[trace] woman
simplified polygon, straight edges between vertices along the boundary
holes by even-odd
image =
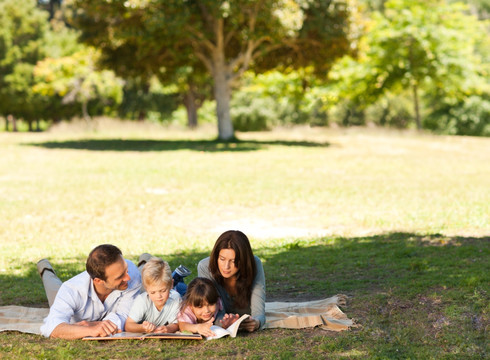
[[[252,316],[241,323],[240,328],[252,332],[261,328],[265,322],[265,277],[263,267],[259,258],[254,256],[247,236],[239,231],[230,230],[222,234],[217,240],[210,256],[200,261],[198,265],[198,276],[208,278],[214,281],[224,306],[226,313],[242,314],[249,314]]]

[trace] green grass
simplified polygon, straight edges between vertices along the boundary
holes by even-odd
[[[411,133],[351,129],[347,130],[295,129],[263,133],[239,134],[240,141],[226,144],[213,141],[213,131],[190,132],[129,123],[119,124],[101,120],[97,132],[66,124],[45,133],[0,133],[0,305],[48,306],[35,266],[37,259],[48,257],[63,280],[83,270],[86,255],[97,243],[114,242],[133,261],[144,251],[166,258],[173,267],[183,262],[196,273],[197,262],[208,254],[218,234],[229,228],[239,228],[250,236],[255,252],[264,261],[268,300],[298,300],[317,299],[341,293],[349,296],[345,311],[359,326],[339,334],[316,329],[296,330],[270,330],[212,342],[160,341],[90,342],[54,340],[26,334],[0,333],[0,358],[223,358],[284,359],[296,358],[455,359],[488,357],[490,216],[490,139],[462,137],[438,137]]]

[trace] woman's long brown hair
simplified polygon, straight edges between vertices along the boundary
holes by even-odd
[[[240,309],[247,308],[250,304],[252,290],[252,286],[256,273],[256,265],[253,253],[249,240],[245,234],[240,231],[234,230],[229,230],[220,235],[215,244],[210,256],[209,269],[213,277],[220,285],[224,286],[224,279],[219,270],[218,263],[219,254],[222,249],[232,249],[235,253],[235,259],[234,264],[238,269],[236,283],[236,293],[243,296],[236,296],[234,300],[234,306]]]

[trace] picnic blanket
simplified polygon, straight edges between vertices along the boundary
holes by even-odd
[[[304,302],[266,302],[266,323],[264,328],[283,328],[298,329],[318,326],[324,330],[340,331],[345,330],[354,325],[352,320],[348,319],[347,315],[340,310],[339,306],[345,305],[345,296],[341,295],[337,295],[330,298],[320,300]],[[5,331],[17,331],[25,333],[40,334],[40,327],[43,323],[43,319],[48,315],[49,308],[35,308],[20,306],[10,305],[8,306],[0,306],[0,332]]]

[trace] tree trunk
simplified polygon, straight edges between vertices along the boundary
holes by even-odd
[[[9,115],[11,119],[12,125],[12,130],[13,132],[17,132],[18,131],[17,126],[17,120],[15,116],[11,115]]]
[[[412,87],[413,92],[414,104],[415,118],[417,129],[420,130],[422,129],[420,115],[419,105],[418,92],[418,88],[417,84],[414,84]]]
[[[138,121],[143,122],[146,118],[146,110],[142,109],[140,109],[138,113]]]
[[[218,124],[218,136],[220,140],[228,141],[234,139],[234,131],[230,113],[230,109],[231,91],[229,82],[226,73],[224,65],[216,68],[213,75],[214,81],[214,94],[216,102],[216,109]]]
[[[89,114],[88,111],[88,106],[87,101],[83,101],[82,104],[82,114],[84,119],[88,124],[90,120],[91,119]]]
[[[143,107],[138,110],[138,121],[139,121],[143,122],[147,117],[147,113],[148,99],[150,91],[150,85],[148,81],[142,80],[143,82],[141,88],[143,92],[143,97],[142,106]]]
[[[8,132],[9,132],[9,116],[6,116],[5,119],[5,131]]]
[[[36,120],[36,131],[39,132],[41,131],[40,126],[40,121],[38,117]]]
[[[28,130],[29,132],[33,132],[32,121],[33,120],[28,120]]]
[[[190,86],[188,91],[185,93],[184,98],[184,102],[187,112],[187,118],[188,122],[187,124],[190,129],[194,129],[196,128],[198,123],[197,112],[197,104],[196,102],[197,100],[193,90],[192,86]]]

